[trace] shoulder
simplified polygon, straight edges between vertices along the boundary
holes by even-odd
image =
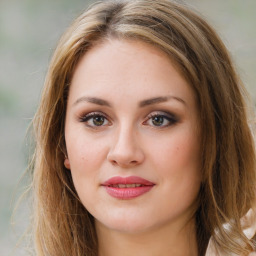
[[[256,210],[254,209],[250,209],[246,215],[241,219],[241,224],[243,228],[243,231],[246,236],[248,239],[252,239],[256,234]],[[224,256],[224,254],[219,250],[217,250],[215,246],[212,237],[209,242],[207,250],[205,256]],[[256,252],[253,252],[248,255],[249,256],[256,256]]]

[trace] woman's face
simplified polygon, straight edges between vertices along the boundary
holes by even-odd
[[[81,60],[75,70],[71,85],[68,99],[65,126],[65,135],[68,157],[64,164],[70,169],[76,190],[84,206],[95,218],[97,228],[103,227],[112,230],[131,233],[148,231],[174,225],[185,225],[193,212],[201,181],[200,164],[200,140],[198,122],[198,114],[195,96],[191,88],[166,55],[159,50],[143,42],[114,40],[108,41],[89,50]]]

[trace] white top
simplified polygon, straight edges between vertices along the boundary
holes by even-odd
[[[256,210],[254,209],[255,210],[250,209],[246,215],[241,219],[241,223],[243,228],[244,234],[245,234],[247,238],[251,239],[256,233]],[[212,240],[213,239],[210,239],[208,247],[205,256],[227,256],[219,250],[217,253],[217,249],[216,249]],[[251,253],[247,256],[256,256],[256,252],[252,252],[254,253]],[[233,254],[228,255],[231,256],[233,256]]]

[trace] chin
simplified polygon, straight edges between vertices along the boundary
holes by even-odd
[[[154,227],[153,223],[151,223],[145,222],[145,218],[140,219],[130,218],[113,218],[106,220],[96,221],[100,227],[102,225],[106,228],[113,231],[125,233],[130,234],[136,234],[145,232],[153,228]]]

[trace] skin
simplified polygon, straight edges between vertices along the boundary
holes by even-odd
[[[70,169],[76,190],[84,206],[94,216],[99,243],[99,255],[109,256],[122,255],[153,255],[197,255],[194,214],[201,181],[200,166],[200,141],[198,125],[198,112],[194,92],[172,62],[163,52],[143,42],[112,39],[98,45],[89,50],[81,60],[75,70],[71,84],[68,100],[65,125],[65,135],[68,157],[65,161],[65,166]],[[152,182],[156,185],[148,192],[138,197],[127,200],[117,199],[109,195],[101,184],[113,176],[139,176]],[[146,101],[157,97],[162,97],[157,101]]]

